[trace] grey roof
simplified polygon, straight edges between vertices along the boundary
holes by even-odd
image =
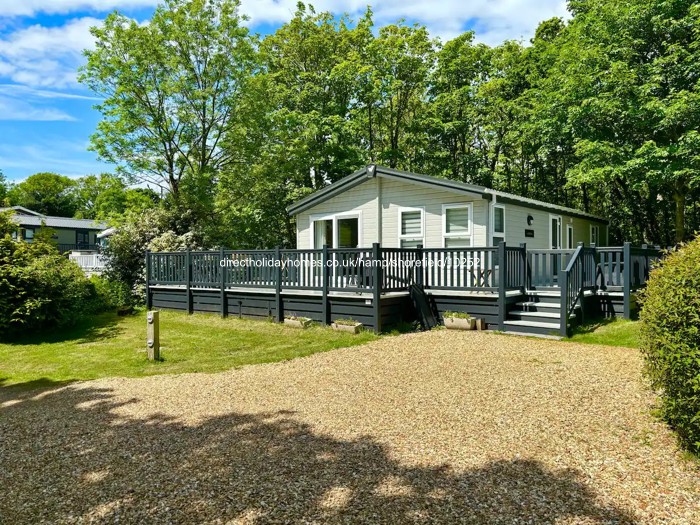
[[[107,228],[107,224],[90,219],[79,219],[44,215],[20,206],[16,206],[9,208],[0,208],[0,212],[10,210],[16,211],[12,218],[22,226],[41,226],[43,221],[47,227],[57,228],[76,229],[103,230]]]
[[[475,185],[447,179],[397,170],[381,166],[369,165],[299,200],[287,208],[288,212],[292,215],[297,214],[318,204],[334,196],[377,176],[402,180],[438,188],[448,191],[489,199],[495,198],[497,202],[512,203],[528,207],[563,213],[572,216],[596,221],[607,224],[607,220],[583,211],[503,192],[482,186]]]

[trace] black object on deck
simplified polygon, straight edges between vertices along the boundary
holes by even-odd
[[[414,284],[409,286],[409,292],[411,300],[417,313],[419,322],[424,330],[430,330],[439,324],[433,308],[432,308],[428,297],[422,288]]]

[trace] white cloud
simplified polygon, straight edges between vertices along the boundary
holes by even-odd
[[[0,94],[0,120],[11,121],[72,121],[76,119],[64,111],[56,108],[36,106],[26,101],[19,99],[10,97],[6,97]]]
[[[501,43],[505,39],[528,39],[532,37],[539,22],[554,16],[567,16],[565,0],[440,0],[436,1],[420,0],[383,0],[373,4],[375,23],[379,26],[395,22],[402,18],[421,23],[427,26],[432,36],[440,37],[444,40],[452,38],[462,33],[467,25],[475,27],[477,40],[493,45]],[[251,17],[251,25],[263,23],[276,24],[289,20],[295,11],[297,0],[243,0],[242,11]],[[312,3],[318,12],[329,11],[338,14],[346,12],[355,17],[364,13],[367,5],[373,2],[365,0],[317,0]]]
[[[39,13],[52,14],[66,14],[81,11],[108,12],[117,9],[128,9],[150,7],[154,7],[160,2],[157,0],[4,0],[0,5],[0,16],[32,16]]]
[[[65,88],[76,85],[77,69],[84,60],[82,55],[83,49],[94,47],[94,41],[89,31],[92,26],[100,24],[100,20],[90,17],[69,20],[65,25],[56,27],[44,27],[36,24],[13,32],[0,39],[0,75],[16,83],[37,87]]]

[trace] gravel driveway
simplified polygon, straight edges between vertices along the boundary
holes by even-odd
[[[328,352],[284,363],[252,366],[223,373],[90,381],[30,394],[0,388],[0,524],[56,523],[459,523],[700,523],[700,470],[677,451],[672,434],[650,415],[653,399],[640,382],[640,357],[634,350],[519,338],[485,333],[434,332],[385,338],[365,346]]]

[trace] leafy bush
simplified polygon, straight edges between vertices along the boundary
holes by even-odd
[[[85,276],[78,266],[59,254],[55,246],[40,235],[35,236],[35,242],[30,244],[12,239],[10,234],[16,227],[8,214],[0,214],[0,336],[11,337],[22,333],[51,328],[59,328],[74,323],[81,318],[104,308],[97,294],[94,286]]]
[[[158,251],[175,251],[189,249],[200,249],[204,247],[203,235],[196,231],[187,231],[187,224],[178,224],[183,220],[176,209],[169,211],[162,208],[154,208],[145,212],[129,216],[123,224],[119,225],[117,230],[110,238],[105,254],[107,258],[106,276],[111,280],[120,283],[130,291],[127,304],[142,304],[145,297],[145,250]],[[176,234],[177,230],[185,230],[185,234]]]
[[[645,360],[645,370],[653,385],[660,392],[662,417],[675,429],[683,445],[695,453],[700,452],[700,236],[678,250],[669,254],[658,268],[652,271],[646,290],[641,295],[642,307],[640,318],[642,322],[641,332],[642,350]]]

